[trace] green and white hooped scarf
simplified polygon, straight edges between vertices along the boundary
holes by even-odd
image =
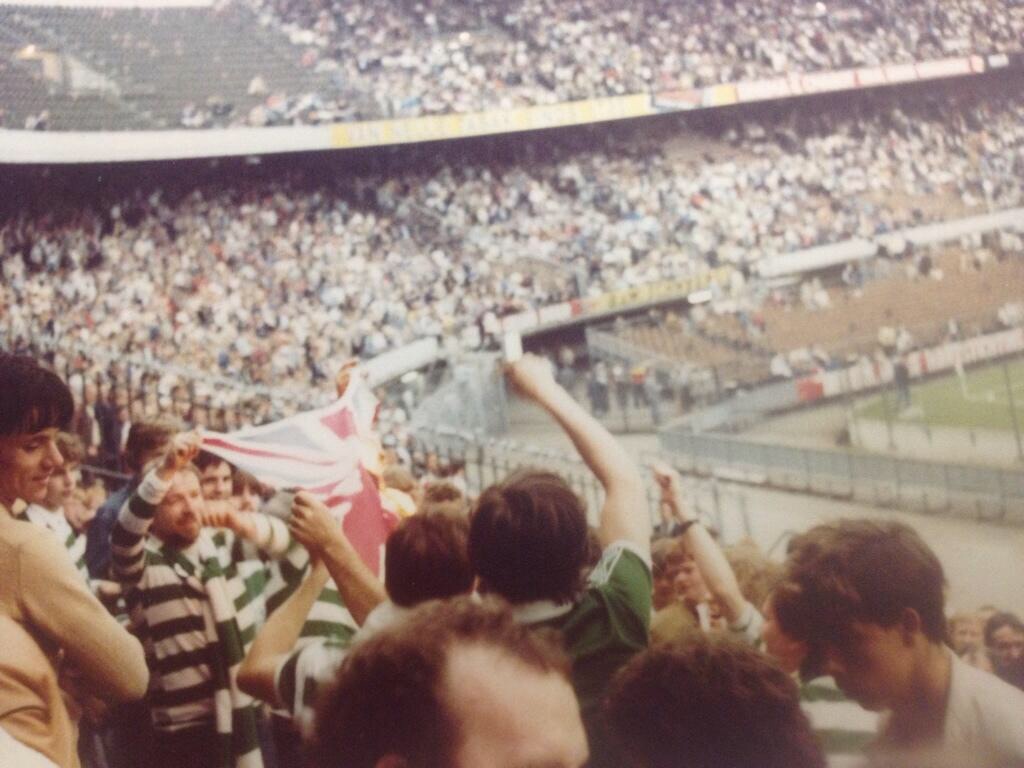
[[[219,768],[263,768],[258,729],[258,705],[253,699],[238,689],[236,679],[238,668],[245,656],[245,649],[217,548],[209,536],[201,536],[197,550],[200,572],[196,573],[195,564],[179,551],[170,547],[161,547],[162,556],[200,581],[208,599],[203,602],[204,623],[208,647],[215,649],[209,660],[215,688],[214,695],[215,720],[218,748],[215,762],[211,763]]]

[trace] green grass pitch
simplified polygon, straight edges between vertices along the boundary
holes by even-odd
[[[921,382],[911,382],[911,405],[899,412],[897,408],[897,398],[894,386],[890,384],[883,394],[863,401],[856,406],[857,418],[884,421],[888,412],[890,418],[900,423],[999,430],[1013,430],[1013,420],[1003,363],[967,370],[963,382],[955,373]],[[1018,424],[1024,431],[1024,361],[1018,360],[1008,363],[1013,400]]]

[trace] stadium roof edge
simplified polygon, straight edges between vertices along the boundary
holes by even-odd
[[[122,131],[35,131],[0,129],[0,164],[58,164],[168,160],[240,156],[360,148],[456,139],[592,124],[664,114],[704,110],[979,75],[1011,68],[1024,70],[1024,54],[964,57],[824,72],[666,92],[645,93],[484,112],[342,123],[328,125]]]

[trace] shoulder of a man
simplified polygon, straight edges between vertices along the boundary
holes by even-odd
[[[650,613],[652,578],[650,555],[632,542],[626,541],[618,541],[606,547],[600,559],[588,578],[587,593],[599,592],[637,606]]]
[[[1024,692],[1001,680],[992,674],[975,668],[953,655],[951,688],[947,710],[946,735],[948,740],[983,749],[993,749],[1008,758],[1024,762]]]
[[[23,517],[0,513],[0,547],[10,552],[20,551],[26,543],[31,541],[38,537],[43,531]]]
[[[27,521],[22,521],[16,532],[15,544],[20,560],[20,568],[41,580],[45,574],[49,577],[59,574],[64,575],[68,572],[63,566],[69,562],[66,548],[60,540],[50,531]]]
[[[407,617],[411,609],[400,607],[389,600],[385,600],[370,611],[362,625],[351,639],[353,644],[364,642],[383,631],[397,625]]]
[[[604,649],[615,646],[633,647],[648,644],[650,626],[652,581],[650,565],[646,554],[633,544],[624,541],[615,543],[606,548],[601,558],[589,576],[586,588],[567,615],[557,623],[570,640],[574,655],[586,654],[591,650]]]
[[[0,581],[0,593],[3,597],[2,603],[10,602],[8,610],[22,610],[14,607],[22,602],[23,578],[24,573],[33,574],[39,563],[46,565],[54,559],[57,543],[53,536],[24,519],[13,518],[5,513],[0,516],[0,573],[3,577]]]

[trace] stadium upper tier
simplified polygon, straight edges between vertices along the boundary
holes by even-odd
[[[794,105],[738,132],[699,132],[682,117],[603,130],[410,148],[405,151],[273,158],[262,165],[177,166],[160,178],[153,166],[122,168],[121,186],[96,185],[96,168],[85,169],[78,189],[52,167],[25,185],[0,199],[0,333],[15,343],[44,336],[119,356],[136,354],[265,384],[308,384],[307,362],[354,354],[370,357],[428,336],[473,350],[499,339],[506,319],[528,310],[591,300],[663,281],[682,280],[720,266],[741,271],[777,254],[976,213],[1024,206],[1024,101],[1018,87],[907,103],[889,91],[865,95],[838,109],[812,115]]]
[[[1017,0],[848,0],[829,3],[784,0],[641,0],[628,4],[603,0],[511,0],[506,2],[379,0],[312,2],[305,0],[235,0],[208,8],[85,8],[0,5],[0,127],[60,130],[147,129],[303,125],[503,110],[634,94],[684,94],[695,88],[817,72],[1021,51],[1024,32],[1024,4]]]
[[[303,65],[285,38],[261,27],[243,6],[230,5],[216,8],[113,9],[0,6],[0,77],[4,127],[77,130],[201,127],[241,124],[250,125],[344,119],[347,114],[310,115],[321,106],[320,95],[331,92],[329,80]]]

